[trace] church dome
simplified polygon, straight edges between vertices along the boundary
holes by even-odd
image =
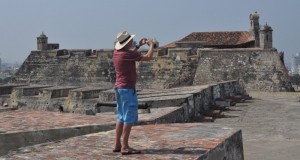
[[[272,31],[274,30],[270,27],[272,26],[270,26],[266,23],[261,29],[261,30],[266,31]]]
[[[39,37],[47,37],[43,32],[42,33]]]

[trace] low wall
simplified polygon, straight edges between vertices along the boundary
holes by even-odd
[[[219,144],[214,148],[210,150],[203,155],[198,158],[198,160],[244,160],[243,145],[242,137],[242,133],[241,130],[239,130],[224,140],[224,141]]]
[[[72,137],[98,132],[111,130],[114,129],[115,124],[105,124],[103,125],[98,125],[78,126],[74,127],[58,128],[53,129],[41,130],[23,132],[7,133],[3,133],[5,134],[0,133],[0,156],[3,155],[7,154],[9,150],[14,150],[21,147],[29,146],[42,143],[54,141],[65,139]]]

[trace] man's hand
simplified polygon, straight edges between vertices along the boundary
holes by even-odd
[[[151,45],[153,46],[154,42],[153,43],[153,39],[148,39],[146,42],[148,46],[152,46]]]
[[[146,44],[147,38],[142,38],[139,42],[139,46],[141,46],[145,44]]]
[[[152,39],[147,39],[147,41],[146,42],[149,47],[147,54],[142,56],[141,60],[139,61],[148,61],[152,60],[153,56],[153,51],[154,43]]]

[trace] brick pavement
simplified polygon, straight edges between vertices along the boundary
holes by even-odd
[[[91,116],[79,114],[71,113],[49,112],[45,111],[23,110],[14,110],[12,111],[0,112],[0,133],[20,132],[29,131],[35,131],[48,129],[59,128],[80,126],[89,125],[94,125],[107,124],[114,123],[116,119],[116,115],[112,112],[108,112],[103,114],[97,114],[97,116]],[[165,107],[167,108],[154,109],[156,108],[151,109],[151,113],[139,114],[139,121],[143,122],[152,121],[178,109],[180,107]]]
[[[11,111],[0,112],[0,156],[7,154],[9,150],[14,150],[21,147],[44,143],[52,141],[56,141],[72,137],[88,134],[110,130],[114,129],[114,125],[116,116],[113,112],[100,113],[95,116],[91,116],[71,113],[49,112],[45,111],[23,110],[15,110]],[[142,124],[165,123],[171,123],[179,120],[176,118],[170,118],[182,113],[183,111],[182,107],[166,107],[164,108],[152,108],[150,113],[143,113],[139,114],[139,123]]]
[[[57,112],[37,111],[16,110],[14,111],[0,112],[0,131],[3,133],[17,132],[26,131],[31,131],[58,128],[87,125],[93,125],[109,123],[115,121],[114,115],[91,116],[77,114],[61,113]]]

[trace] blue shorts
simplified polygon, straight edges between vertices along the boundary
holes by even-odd
[[[121,122],[125,124],[137,124],[138,120],[138,101],[136,91],[137,90],[133,89],[117,88],[116,90],[115,88],[116,93],[117,109],[117,121]]]

